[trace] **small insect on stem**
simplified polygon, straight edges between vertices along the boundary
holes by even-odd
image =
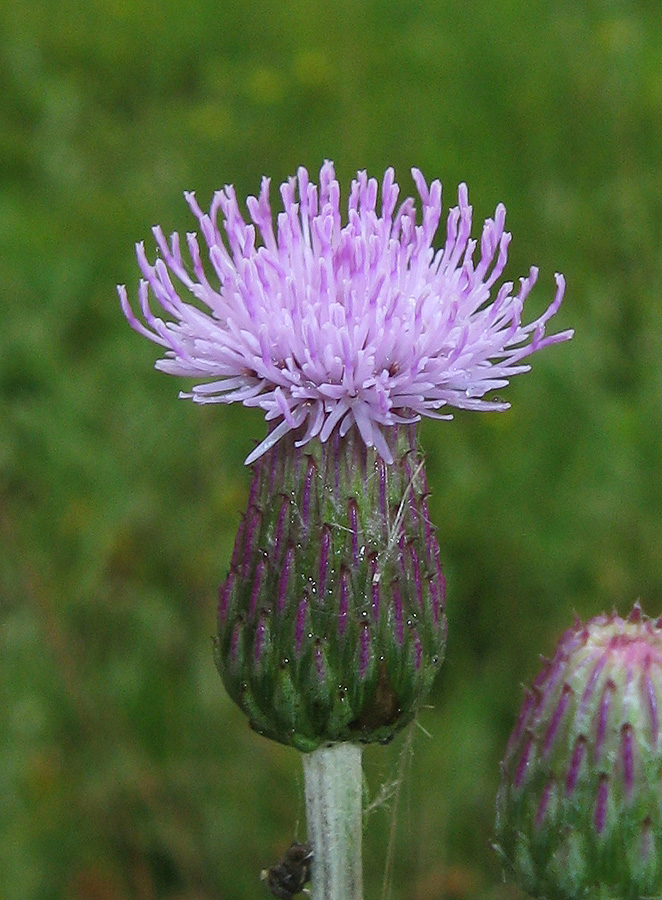
[[[293,842],[284,855],[281,861],[267,870],[262,871],[261,878],[265,881],[272,895],[282,900],[289,900],[304,889],[305,884],[310,881],[313,852],[309,844]]]

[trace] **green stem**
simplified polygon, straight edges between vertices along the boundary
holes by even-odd
[[[311,900],[363,900],[361,843],[362,839],[362,785],[361,746],[350,743],[339,743],[303,755],[308,838],[313,850]]]

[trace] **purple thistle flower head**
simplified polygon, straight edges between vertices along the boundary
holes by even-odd
[[[203,213],[192,192],[185,195],[206,245],[207,265],[196,233],[186,234],[190,262],[184,262],[178,233],[168,242],[159,226],[152,229],[161,255],[152,265],[141,242],[136,249],[142,275],[138,296],[144,323],[132,311],[124,285],[118,288],[123,311],[134,329],[166,349],[156,368],[171,374],[206,379],[183,396],[200,403],[237,401],[262,408],[271,427],[268,435],[245,461],[252,464],[290,430],[299,432],[299,447],[316,437],[324,444],[337,428],[341,438],[355,425],[367,447],[374,447],[387,463],[394,461],[383,429],[429,416],[440,418],[443,407],[502,411],[510,405],[484,396],[507,385],[510,377],[530,369],[525,360],[536,349],[571,338],[571,330],[546,336],[544,327],[560,306],[566,283],[558,273],[556,294],[549,308],[534,322],[522,324],[522,307],[538,275],[533,267],[516,292],[511,281],[495,287],[506,265],[510,234],[505,231],[505,209],[502,204],[484,225],[477,259],[478,242],[471,237],[472,212],[465,185],[460,185],[458,203],[448,214],[445,245],[437,251],[432,247],[442,214],[440,181],[427,185],[419,170],[411,170],[421,201],[420,225],[412,197],[397,205],[399,191],[392,168],[384,173],[379,207],[377,181],[361,171],[351,185],[346,224],[342,224],[339,187],[331,161],[321,167],[318,186],[310,182],[306,169],[280,186],[283,208],[273,223],[268,178],[263,179],[259,196],[246,200],[250,221],[243,217],[231,185],[215,193],[209,214]],[[150,291],[167,317],[161,319],[150,307]]]

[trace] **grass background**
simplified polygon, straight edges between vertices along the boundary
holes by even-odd
[[[278,182],[302,164],[313,170],[332,157],[344,188],[359,167],[379,175],[392,164],[408,194],[412,164],[443,180],[448,204],[466,179],[479,222],[504,200],[514,236],[508,274],[515,279],[536,262],[542,278],[528,305],[531,318],[550,301],[555,269],[568,277],[567,299],[555,325],[577,329],[572,343],[543,352],[506,393],[514,408],[504,415],[458,414],[454,422],[423,424],[432,506],[449,585],[449,647],[443,672],[410,753],[406,737],[365,754],[371,796],[405,764],[389,884],[394,898],[515,898],[489,846],[499,760],[526,682],[577,611],[583,618],[614,606],[624,614],[638,597],[651,615],[662,612],[662,270],[662,48],[657,5],[633,0],[503,0],[486,4],[458,0],[295,0],[212,3],[205,0],[4,0],[0,12],[0,604],[0,896],[20,900],[240,900],[268,895],[256,878],[304,828],[298,755],[253,735],[223,693],[211,660],[216,585],[223,579],[249,481],[241,461],[265,429],[259,415],[238,408],[200,408],[176,401],[177,381],[150,370],[157,350],[128,329],[116,302],[115,283],[138,284],[133,245],[158,221],[168,231],[193,227],[181,191],[194,188],[203,206],[215,188],[233,181],[240,196],[257,191],[263,172]],[[366,897],[380,897],[393,804],[371,815],[366,836]]]

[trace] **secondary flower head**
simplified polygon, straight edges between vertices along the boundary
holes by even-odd
[[[533,267],[516,290],[510,281],[496,287],[506,264],[510,234],[505,231],[505,208],[501,204],[484,224],[480,244],[471,237],[472,212],[465,185],[460,185],[458,203],[448,214],[444,248],[432,249],[442,213],[440,181],[427,185],[420,171],[412,169],[421,204],[418,225],[415,201],[409,197],[398,206],[399,189],[391,168],[384,175],[379,203],[377,181],[361,171],[351,185],[345,225],[340,213],[340,191],[331,161],[322,165],[318,185],[311,183],[305,168],[280,186],[283,208],[273,223],[268,177],[263,179],[259,196],[246,199],[250,222],[243,217],[231,185],[214,195],[209,214],[202,212],[192,192],[185,195],[206,245],[207,265],[196,233],[185,236],[191,262],[184,262],[178,233],[168,241],[159,227],[153,229],[161,257],[150,264],[142,242],[136,248],[142,275],[138,296],[144,323],[132,311],[124,285],[118,288],[123,310],[133,328],[166,349],[156,368],[171,374],[206,379],[184,395],[199,403],[238,402],[262,408],[271,425],[268,435],[246,459],[253,463],[289,431],[296,431],[300,447],[315,437],[325,444],[336,429],[342,438],[355,425],[368,449],[373,447],[388,464],[394,460],[384,429],[430,416],[442,418],[445,406],[478,410],[505,410],[509,404],[484,396],[507,385],[510,377],[528,370],[526,358],[537,349],[572,337],[569,330],[546,337],[545,325],[561,305],[565,279],[557,274],[555,300],[537,320],[522,325],[522,306],[538,275]],[[150,308],[150,290],[167,317],[162,319]]]
[[[633,900],[662,897],[662,737],[660,715],[662,708],[662,621],[646,618],[637,603],[627,618],[602,615],[568,630],[525,697],[522,710],[507,747],[497,802],[497,846],[506,866],[529,894],[551,900]]]

